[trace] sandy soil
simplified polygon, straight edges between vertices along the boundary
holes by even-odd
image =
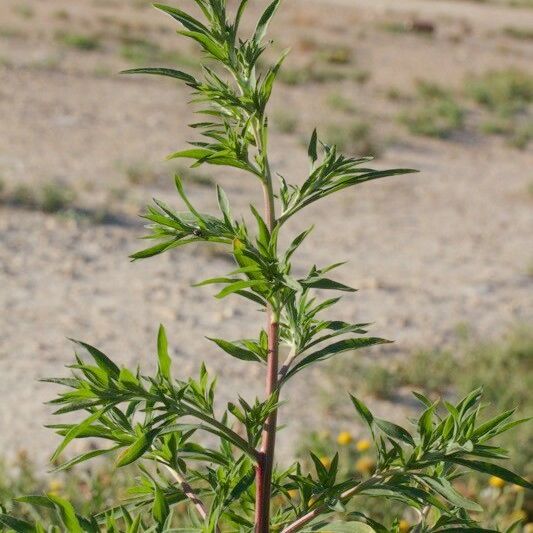
[[[35,187],[55,179],[76,189],[76,207],[119,213],[114,223],[95,224],[83,219],[0,205],[0,433],[2,451],[29,448],[42,462],[56,439],[43,425],[52,419],[44,401],[52,397],[54,389],[36,381],[43,376],[60,375],[74,352],[66,337],[79,338],[98,346],[123,364],[153,367],[157,325],[165,323],[178,367],[184,376],[195,371],[203,359],[219,374],[221,404],[237,389],[248,396],[259,392],[262,381],[258,368],[231,361],[216,351],[204,335],[237,338],[254,332],[260,316],[237,301],[216,302],[209,289],[191,289],[191,283],[231,269],[228,259],[217,250],[187,249],[144,262],[130,264],[126,255],[138,249],[143,223],[135,216],[152,195],[177,203],[169,184],[173,166],[161,163],[166,154],[184,145],[192,115],[186,104],[186,91],[165,80],[119,77],[112,73],[132,65],[120,54],[123,35],[156,41],[164,49],[181,49],[168,19],[135,2],[27,2],[31,16],[21,10],[19,0],[0,2],[0,172],[7,190],[23,183]],[[302,140],[315,124],[348,123],[356,117],[327,106],[328,95],[340,93],[355,104],[357,116],[369,122],[385,147],[378,166],[407,166],[420,169],[420,174],[365,186],[324,202],[290,226],[291,234],[316,222],[315,234],[296,260],[299,267],[347,259],[351,262],[338,272],[340,280],[361,288],[336,311],[341,319],[375,322],[373,333],[397,340],[389,355],[409,354],[414,348],[453,343],[458,324],[467,324],[480,339],[496,338],[517,323],[529,323],[533,317],[531,274],[533,221],[531,188],[533,151],[509,148],[501,139],[478,134],[479,109],[465,99],[467,126],[446,142],[411,136],[394,120],[401,104],[385,97],[390,87],[412,95],[416,79],[432,80],[458,91],[468,73],[512,66],[527,70],[533,59],[533,42],[504,36],[505,27],[531,28],[533,10],[456,1],[388,0],[293,0],[280,11],[273,33],[279,47],[293,47],[289,68],[307,64],[323,46],[344,46],[353,52],[353,67],[370,71],[366,85],[347,80],[278,88],[272,106],[277,114],[285,103],[301,118],[294,134],[278,133],[271,155],[276,172],[301,181],[306,164]],[[296,379],[287,413],[299,413],[299,430],[315,425],[334,427],[337,422],[326,420],[319,396],[311,391],[322,375],[314,370],[310,378]],[[224,185],[236,212],[245,212],[251,196],[260,198],[256,183],[244,175],[223,172],[212,177]],[[415,17],[430,21],[438,28],[433,38],[381,30],[382,21],[403,21]],[[101,48],[88,52],[66,46],[56,34],[65,30],[99,36]],[[213,191],[192,182],[191,195],[201,208],[214,208]],[[281,439],[282,454],[289,456],[299,432],[287,432]],[[150,173],[148,182],[132,183],[130,168]],[[397,414],[395,405],[375,402],[382,413]]]

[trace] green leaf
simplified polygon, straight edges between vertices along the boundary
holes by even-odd
[[[366,405],[362,401],[358,399],[354,396],[350,394],[350,397],[355,408],[361,417],[366,423],[372,429],[374,418],[372,414]]]
[[[98,366],[103,370],[110,376],[117,379],[120,373],[120,370],[118,366],[110,360],[107,356],[97,349],[83,342],[73,339],[68,339],[84,348],[93,358]]]
[[[483,508],[478,504],[468,499],[458,492],[448,480],[444,478],[435,478],[428,476],[416,476],[422,480],[422,481],[452,504],[455,506],[474,512],[482,512]]]
[[[0,524],[1,524],[13,530],[17,533],[35,533],[35,529],[33,525],[27,522],[5,514],[0,514]]]
[[[158,67],[156,68],[138,68],[121,71],[121,74],[144,74],[164,76],[174,78],[182,81],[195,88],[198,84],[197,80],[192,76],[184,72],[178,70],[166,68]]]
[[[179,22],[186,28],[191,31],[196,32],[207,34],[209,33],[208,29],[199,21],[194,18],[183,11],[179,9],[161,4],[155,2],[154,7],[168,14],[173,18]]]
[[[170,160],[178,158],[187,158],[201,160],[213,154],[214,153],[210,150],[199,148],[191,149],[175,152],[169,155],[166,159]]]
[[[158,336],[157,344],[158,356],[158,368],[161,375],[168,380],[172,379],[171,378],[170,370],[171,368],[171,360],[170,356],[168,352],[168,345],[166,333],[163,325],[160,325]]]
[[[322,289],[327,290],[335,290],[349,292],[355,292],[357,290],[343,284],[327,278],[314,278],[316,279],[300,280],[302,285],[308,288]]]
[[[222,214],[223,214],[226,225],[232,227],[232,218],[229,201],[226,194],[222,188],[217,184],[216,188],[218,204]]]
[[[107,454],[114,451],[121,446],[114,446],[114,447],[106,449],[91,450],[91,451],[81,454],[66,462],[53,469],[52,471],[55,472],[63,471],[71,468],[77,464],[84,462],[99,456]]]
[[[55,505],[57,509],[62,522],[66,526],[69,533],[83,533],[83,530],[77,517],[73,507],[71,503],[64,499],[52,494],[49,494],[48,497]]]
[[[259,20],[254,33],[254,39],[257,43],[261,42],[266,34],[267,29],[269,24],[277,9],[279,5],[281,0],[274,0],[267,8],[264,12]]]
[[[246,361],[257,361],[259,360],[258,356],[251,351],[241,347],[234,343],[221,339],[208,337],[209,340],[215,343],[223,350],[230,355],[238,359]]]
[[[64,439],[58,447],[54,453],[51,458],[51,462],[56,461],[59,456],[69,443],[73,440],[79,435],[83,433],[92,423],[100,418],[100,416],[110,407],[105,407],[94,413],[79,424],[72,427],[66,434]]]
[[[132,445],[121,452],[117,458],[116,462],[116,466],[120,468],[130,464],[142,457],[145,452],[149,450],[155,437],[158,432],[150,431],[142,434]]]
[[[319,361],[325,360],[337,354],[372,346],[374,345],[390,343],[391,342],[384,339],[371,337],[360,337],[362,338],[345,339],[310,354],[306,356],[287,373],[283,381],[285,381],[304,368],[309,365]]]
[[[173,239],[166,241],[135,253],[129,256],[133,260],[146,259],[162,253],[174,247],[178,246],[178,239]]]
[[[179,31],[180,34],[191,38],[195,40],[203,47],[205,51],[212,55],[215,58],[222,61],[226,58],[226,53],[224,47],[219,44],[210,36],[200,32],[190,31]]]
[[[231,294],[241,291],[241,290],[256,286],[265,282],[262,280],[242,280],[237,282],[236,282],[229,285],[223,289],[215,296],[217,299],[221,299]]]
[[[158,524],[162,525],[166,520],[169,514],[170,510],[164,494],[159,487],[155,487],[154,496],[154,500],[152,510],[152,515],[154,519]]]
[[[317,134],[317,130],[315,129],[312,134],[308,149],[308,154],[313,164],[317,161],[318,157],[317,146],[318,137]]]
[[[407,430],[398,425],[388,421],[381,419],[376,418],[375,422],[379,429],[385,433],[386,435],[395,440],[399,440],[413,447],[417,446],[416,445],[412,437]]]
[[[461,465],[477,471],[498,477],[510,483],[521,486],[528,489],[533,489],[533,484],[520,476],[505,468],[495,464],[481,461],[469,460],[452,456],[446,457],[446,461]]]

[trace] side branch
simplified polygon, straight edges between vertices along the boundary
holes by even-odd
[[[329,512],[329,507],[322,505],[304,515],[281,531],[281,533],[294,533],[300,530],[311,521],[323,514]],[[376,475],[352,488],[347,490],[341,494],[339,499],[344,503],[345,503],[352,497],[384,479],[384,475]]]
[[[203,503],[199,498],[195,491],[183,477],[179,474],[180,473],[166,464],[162,464],[174,480],[179,484],[182,489],[184,493],[191,501],[194,505],[198,512],[201,518],[205,520],[208,515],[207,511]]]

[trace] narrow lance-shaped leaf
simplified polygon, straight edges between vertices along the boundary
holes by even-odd
[[[230,355],[238,359],[246,361],[258,361],[259,359],[257,355],[250,351],[234,343],[222,339],[214,338],[207,338],[216,344],[223,350]]]
[[[120,72],[123,74],[142,74],[155,75],[169,77],[177,79],[183,81],[188,85],[195,88],[198,84],[197,80],[191,75],[181,71],[173,69],[160,67],[155,67],[147,68],[142,68],[128,69]]]
[[[171,368],[171,360],[170,356],[168,352],[168,345],[166,333],[163,325],[160,325],[158,336],[157,344],[158,356],[158,365],[159,371],[162,376],[168,380],[172,379],[171,378],[170,370]]]
[[[71,503],[64,499],[52,494],[49,494],[48,497],[54,504],[56,507],[61,520],[66,527],[69,533],[83,533],[83,530],[77,517],[73,507]]]
[[[477,471],[498,477],[510,483],[521,486],[528,489],[533,490],[533,484],[528,481],[517,474],[505,468],[495,464],[486,462],[467,459],[453,456],[447,457],[447,461],[470,468]]]
[[[144,455],[144,453],[149,450],[157,433],[152,431],[141,434],[132,445],[124,450],[118,457],[116,463],[116,467],[123,467],[132,463]]]
[[[349,351],[380,344],[390,343],[391,341],[379,338],[369,337],[360,337],[362,338],[345,339],[310,354],[306,356],[289,371],[284,378],[285,381],[307,366],[313,363],[327,359],[337,354]]]
[[[398,425],[388,421],[380,419],[375,419],[375,422],[379,429],[385,433],[389,437],[396,440],[399,440],[414,447],[415,447],[415,443],[412,437],[409,432],[402,427]]]
[[[262,41],[266,33],[268,26],[278,7],[280,3],[280,0],[274,0],[266,9],[259,20],[254,34],[254,40],[258,43]]]

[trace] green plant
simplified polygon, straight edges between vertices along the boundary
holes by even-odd
[[[352,100],[347,98],[341,94],[337,92],[333,92],[328,95],[327,102],[329,106],[333,109],[344,112],[349,113],[355,113],[356,109]]]
[[[71,205],[75,197],[74,191],[69,187],[63,184],[51,182],[50,183],[44,184],[41,190],[40,206],[44,212],[53,213],[66,209]]]
[[[447,138],[455,131],[463,127],[464,121],[464,112],[461,106],[456,102],[448,91],[435,84],[424,82],[418,82],[417,87],[420,103],[413,108],[400,113],[399,117],[399,121],[407,127],[411,133],[418,135],[442,138]]]
[[[181,81],[191,88],[207,119],[192,126],[204,139],[192,142],[192,147],[172,154],[170,159],[192,159],[194,168],[203,165],[234,167],[255,180],[264,193],[263,213],[251,206],[255,229],[232,213],[228,197],[219,185],[216,191],[220,214],[199,213],[185,192],[182,177],[175,175],[176,188],[185,208],[178,211],[157,200],[145,215],[155,244],[131,256],[135,260],[146,259],[192,243],[216,243],[232,254],[237,268],[227,275],[198,283],[223,286],[216,298],[236,297],[261,312],[266,324],[256,337],[232,341],[212,337],[213,344],[234,358],[264,367],[266,376],[265,395],[251,402],[239,397],[223,409],[215,408],[215,382],[202,364],[198,378],[178,379],[173,373],[165,329],[160,326],[157,343],[157,371],[152,375],[121,367],[96,348],[76,340],[79,351],[69,377],[49,380],[68,389],[52,401],[58,413],[86,413],[82,423],[64,422],[51,426],[64,438],[52,457],[55,462],[73,440],[94,437],[108,443],[108,447],[97,448],[64,462],[57,470],[67,469],[91,459],[114,453],[117,467],[137,464],[140,478],[131,489],[131,498],[100,514],[78,515],[70,502],[54,494],[26,496],[19,501],[56,512],[62,527],[73,533],[102,531],[174,531],[179,518],[182,531],[256,533],[310,531],[374,532],[399,531],[398,521],[385,526],[349,506],[357,496],[394,498],[420,514],[416,531],[469,531],[476,526],[470,513],[480,509],[477,504],[461,496],[451,484],[464,470],[480,470],[527,488],[531,483],[493,462],[503,458],[503,451],[488,442],[509,428],[511,411],[483,423],[479,418],[481,393],[478,389],[445,410],[418,394],[424,411],[412,432],[374,416],[358,398],[351,396],[354,408],[368,426],[376,451],[376,468],[366,476],[339,479],[339,457],[333,457],[327,467],[312,453],[313,474],[297,463],[280,470],[275,465],[277,418],[282,392],[297,375],[315,364],[345,352],[386,343],[384,339],[367,336],[367,325],[322,319],[320,314],[335,305],[339,298],[320,300],[314,294],[315,289],[346,292],[354,290],[328,277],[337,264],[324,267],[312,266],[305,276],[294,275],[290,261],[312,228],[300,233],[283,251],[279,243],[287,222],[307,206],[349,187],[390,176],[413,172],[407,169],[375,170],[368,168],[369,157],[353,158],[341,155],[335,146],[320,143],[315,130],[309,144],[310,173],[300,186],[281,178],[275,185],[269,157],[269,124],[266,111],[276,77],[285,56],[263,73],[256,72],[257,61],[265,49],[264,34],[281,0],[273,1],[262,14],[251,37],[245,38],[237,31],[248,1],[242,0],[231,19],[224,0],[194,0],[204,17],[203,22],[178,8],[156,5],[185,27],[181,34],[194,40],[220,69],[204,67],[202,79],[178,70],[162,68],[135,68],[128,73],[163,75]],[[29,522],[4,513],[0,520],[9,530],[44,532],[42,521]],[[173,510],[184,503],[190,512],[173,518]],[[200,439],[206,432],[213,440]]]
[[[34,9],[29,5],[22,4],[18,4],[14,6],[14,12],[24,19],[29,19],[34,17]]]
[[[273,113],[273,123],[277,130],[282,133],[291,134],[297,130],[298,126],[298,117],[292,111],[286,110],[279,110]]]
[[[328,142],[336,146],[341,150],[353,154],[366,154],[371,153],[375,156],[379,155],[380,149],[372,133],[370,124],[357,118],[347,125],[329,124],[326,128],[325,136]]]
[[[503,31],[504,34],[509,37],[520,40],[533,40],[533,30],[527,28],[515,27],[506,27]]]
[[[99,49],[101,45],[99,37],[94,35],[90,35],[67,32],[57,32],[56,37],[57,41],[68,47],[75,48],[84,51],[94,51]]]
[[[515,69],[506,69],[508,70],[491,71],[479,76],[472,76],[467,79],[465,88],[468,95],[478,103],[493,111],[497,112],[504,115],[514,113],[523,109],[533,101],[533,76],[526,72]]]

